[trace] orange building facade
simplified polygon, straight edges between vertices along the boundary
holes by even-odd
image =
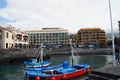
[[[106,45],[106,35],[105,31],[99,28],[83,28],[79,30],[77,34],[77,44],[82,45],[98,45],[96,46]]]

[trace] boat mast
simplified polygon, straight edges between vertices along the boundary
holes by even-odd
[[[112,47],[113,59],[113,63],[115,67],[116,65],[115,52],[114,49],[115,51],[114,40],[114,35],[113,28],[112,17],[111,6],[111,2],[112,1],[108,0],[109,4],[109,9],[110,21],[111,26],[112,38]]]
[[[40,46],[41,50],[40,57],[41,62],[43,62],[43,43],[41,43],[41,48]]]
[[[74,64],[74,50],[72,44],[72,39],[70,39],[70,44],[72,56],[72,67]]]

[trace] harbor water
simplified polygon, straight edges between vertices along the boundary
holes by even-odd
[[[23,70],[24,66],[23,62],[17,62],[13,63],[1,63],[0,66],[0,80],[27,80],[24,75],[24,74]],[[75,56],[75,62],[73,63],[85,63],[90,65],[92,69],[93,70],[94,70],[103,66],[106,64],[110,63],[111,62],[113,58],[112,55],[83,55],[81,56]],[[50,61],[52,66],[53,65],[60,64],[64,62],[65,61],[67,61],[71,63],[71,56],[69,55],[52,55]]]

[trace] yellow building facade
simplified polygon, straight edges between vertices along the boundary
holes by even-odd
[[[90,44],[95,45],[99,45],[97,46],[102,45],[106,45],[106,35],[105,31],[99,28],[83,28],[79,30],[78,29],[77,38],[77,43],[80,45],[84,45],[82,44],[87,45],[92,45]]]

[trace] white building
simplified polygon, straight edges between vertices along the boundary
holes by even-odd
[[[68,30],[59,28],[42,28],[42,30],[31,30],[25,31],[29,36],[29,44],[32,45],[36,46],[36,47],[40,46],[41,43],[43,43],[47,45],[55,45],[64,44],[68,44],[69,42],[69,37]]]
[[[14,33],[9,30],[6,29],[1,26],[0,27],[0,48],[5,48],[3,49],[9,48],[13,48],[14,44]]]
[[[16,29],[13,27],[8,27],[6,28],[12,31],[13,31],[14,35],[14,48],[28,48],[29,46],[29,39],[27,34],[26,33]]]
[[[28,40],[28,35],[19,30],[17,30],[13,27],[6,27],[6,28],[2,26],[0,26],[0,48],[6,49],[9,48],[28,48],[29,43]]]

